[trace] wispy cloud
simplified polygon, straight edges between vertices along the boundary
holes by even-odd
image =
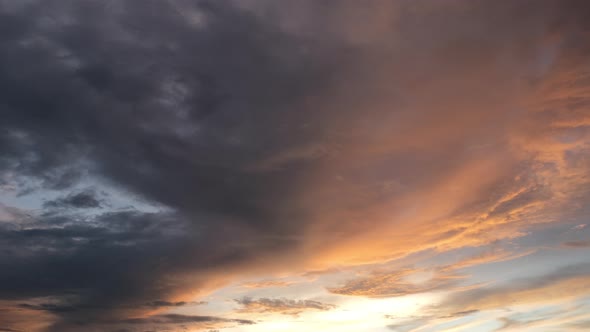
[[[589,248],[590,246],[590,241],[567,241],[569,242],[564,242],[562,245],[567,248]]]
[[[285,287],[289,286],[293,284],[294,283],[290,281],[274,280],[268,280],[264,281],[261,281],[245,282],[240,285],[244,287],[253,289],[262,288]]]
[[[532,303],[547,303],[560,302],[566,299],[572,299],[586,296],[590,294],[587,290],[590,283],[590,271],[587,266],[577,266],[564,268],[547,275],[519,280],[513,280],[509,285],[480,288],[454,294],[437,307],[446,310],[460,311],[471,310],[489,310],[521,305]]]
[[[243,307],[237,311],[243,313],[277,313],[279,314],[296,316],[306,311],[328,311],[337,307],[334,305],[312,300],[297,300],[281,298],[276,299],[264,298],[257,299],[245,298],[234,300]]]
[[[512,253],[500,250],[488,250],[480,254],[463,259],[451,264],[443,265],[428,269],[420,268],[408,268],[391,271],[376,270],[370,274],[346,281],[341,287],[328,287],[328,291],[336,294],[372,297],[392,297],[436,291],[461,291],[482,286],[481,284],[469,284],[469,275],[459,272],[464,268],[516,259],[530,254],[534,251],[527,251],[516,253]]]

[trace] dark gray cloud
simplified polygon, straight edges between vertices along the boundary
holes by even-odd
[[[168,301],[159,300],[144,304],[149,307],[159,308],[162,307],[178,307],[188,305],[203,305],[208,303],[204,301],[199,301],[197,302],[193,301],[189,302],[183,301],[172,302]]]
[[[259,125],[260,118],[276,125],[282,109],[296,107],[291,103],[315,88],[307,84],[321,78],[313,76],[314,70],[300,70],[315,65],[311,60],[299,56],[300,42],[288,37],[250,16],[223,5],[195,5],[185,1],[182,5],[205,13],[207,24],[203,29],[192,26],[169,3],[151,2],[143,8],[136,8],[132,1],[122,2],[119,10],[94,1],[83,4],[66,3],[33,5],[24,12],[12,15],[15,21],[26,21],[15,27],[12,37],[5,40],[11,50],[2,59],[2,80],[8,97],[3,106],[3,154],[7,166],[13,166],[23,173],[41,177],[52,187],[63,187],[75,180],[76,160],[89,159],[100,173],[152,200],[185,210],[230,215],[253,223],[268,219],[264,205],[283,197],[280,191],[286,188],[282,174],[250,174],[241,169],[264,155],[283,147],[282,137],[292,128],[280,129]],[[36,64],[16,72],[15,66],[30,62]],[[18,43],[30,39],[30,45],[18,47]],[[66,16],[63,23],[51,15]],[[271,82],[285,82],[288,86],[276,86]],[[234,47],[241,52],[230,52]]]
[[[17,225],[2,225],[0,232],[0,268],[3,272],[0,276],[0,298],[21,303],[14,306],[25,309],[46,311],[62,318],[51,330],[60,331],[87,322],[118,321],[128,316],[155,309],[195,304],[191,302],[160,300],[177,293],[182,289],[189,289],[200,286],[198,280],[187,278],[187,274],[204,273],[218,266],[241,260],[242,256],[233,250],[221,251],[212,248],[209,241],[196,242],[197,236],[186,232],[180,219],[174,215],[131,212],[108,213],[80,221],[72,221],[67,225],[48,226],[41,220],[32,228],[30,223],[25,230]],[[39,297],[53,298],[51,303],[22,303],[22,300],[33,299]],[[187,251],[192,253],[189,261],[184,255]]]
[[[243,319],[231,319],[212,316],[183,315],[179,314],[163,314],[161,315],[153,315],[147,318],[136,318],[130,319],[112,320],[90,324],[83,322],[67,326],[59,326],[65,331],[76,331],[89,329],[92,331],[109,331],[144,332],[148,329],[153,329],[153,331],[178,331],[178,329],[185,330],[191,329],[204,330],[215,328],[232,327],[243,325],[251,325],[256,323],[254,321]]]
[[[62,303],[41,303],[37,304],[21,303],[17,307],[33,310],[45,311],[53,313],[68,312],[84,309],[101,309],[101,307],[99,306],[88,305],[82,306],[74,304],[70,305]],[[182,301],[174,302],[158,300],[133,307],[128,308],[131,309],[141,309],[142,306],[154,309],[162,308],[179,307],[190,305],[202,305],[207,304],[207,302],[199,301],[200,302],[191,301],[193,302]],[[102,309],[106,309],[103,306]]]
[[[72,313],[87,309],[108,311],[112,308],[133,304],[143,297],[142,293],[151,286],[155,294],[145,294],[146,298],[135,305],[157,300],[158,294],[165,295],[166,290],[153,284],[167,272],[162,273],[162,268],[174,263],[168,260],[187,245],[182,236],[174,233],[181,231],[174,217],[154,214],[143,214],[135,212],[114,213],[55,227],[48,227],[41,221],[33,227],[22,228],[17,225],[2,225],[0,232],[0,243],[3,250],[0,254],[0,265],[4,271],[0,276],[0,297],[7,299],[20,299],[30,297],[53,296],[63,297],[64,302],[47,309]],[[125,297],[132,301],[126,302]],[[87,301],[93,304],[89,307]]]
[[[241,324],[254,324],[254,322],[250,320],[236,319],[225,319],[216,317],[208,316],[181,315],[181,314],[167,314],[154,316],[146,319],[131,319],[124,321],[131,324],[144,324],[148,323],[163,324],[169,324],[192,323],[225,321],[230,322],[235,322]]]
[[[46,208],[100,208],[103,203],[100,198],[98,198],[96,193],[92,190],[87,190],[79,192],[72,193],[64,197],[61,197],[54,200],[44,202],[43,206]]]
[[[277,211],[297,180],[297,173],[290,170],[259,173],[246,171],[247,165],[290,144],[288,137],[300,139],[301,125],[307,111],[292,112],[302,97],[319,88],[331,67],[320,57],[302,55],[304,41],[280,32],[276,27],[226,3],[181,1],[177,2],[146,1],[139,6],[133,0],[111,4],[95,1],[80,3],[65,1],[51,3],[34,1],[18,6],[0,5],[3,37],[0,46],[1,123],[0,128],[0,170],[40,181],[45,189],[66,190],[87,174],[97,175],[177,213],[106,212],[96,217],[53,214],[24,227],[15,223],[0,225],[0,298],[20,301],[38,297],[56,297],[57,304],[27,307],[49,311],[62,317],[53,330],[81,321],[119,320],[132,312],[175,305],[165,299],[184,288],[200,287],[199,276],[214,268],[241,262],[271,248],[277,254],[295,243],[279,238],[300,229],[288,211]],[[103,205],[93,192],[76,192],[45,203],[45,208],[95,208]],[[189,20],[191,11],[202,16],[204,23]],[[287,125],[285,115],[291,113],[291,122]],[[185,277],[190,272],[198,277]]]

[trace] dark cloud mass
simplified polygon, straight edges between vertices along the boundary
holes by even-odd
[[[426,221],[475,215],[475,210],[487,209],[486,219],[504,217],[520,226],[526,212],[560,193],[542,177],[555,166],[538,163],[532,176],[522,175],[545,150],[518,157],[504,152],[535,141],[546,118],[563,122],[562,141],[573,142],[584,134],[571,129],[570,119],[543,109],[529,121],[511,103],[505,112],[492,112],[492,106],[505,107],[500,101],[542,85],[552,62],[574,66],[590,51],[586,43],[588,6],[585,1],[457,1],[463,6],[443,8],[435,1],[403,1],[367,8],[354,1],[343,1],[334,7],[323,1],[304,2],[151,0],[92,1],[44,1],[0,0],[0,187],[16,185],[22,198],[31,200],[49,190],[59,195],[43,202],[40,214],[11,213],[9,221],[0,213],[0,295],[2,308],[30,317],[43,314],[44,325],[34,326],[35,331],[174,331],[171,325],[205,329],[254,324],[253,320],[223,317],[164,314],[160,310],[195,304],[193,296],[218,288],[239,274],[294,268],[314,259],[318,262],[344,247],[345,265],[363,235],[394,224],[403,231],[416,212],[407,212],[408,202],[421,201]],[[331,310],[335,306],[319,302],[261,298],[237,300],[245,312],[274,312],[294,314],[307,310]],[[440,223],[441,234],[410,227],[427,242],[454,237],[476,242],[502,236],[484,228],[495,223],[473,217],[473,227],[448,227]],[[91,179],[107,187],[130,193],[154,209],[135,207],[115,209],[105,202],[99,189],[83,189]],[[453,193],[461,203],[453,205],[422,194],[432,186],[448,188],[464,176],[483,181],[481,187]],[[579,149],[572,152],[562,161],[567,169],[586,170],[588,165]],[[537,56],[553,35],[564,35],[558,52]],[[555,102],[577,114],[588,98]],[[388,238],[375,241],[375,256],[384,257],[382,243],[397,242]],[[385,223],[381,213],[386,205],[399,213]],[[421,244],[399,241],[399,251],[417,250]],[[366,292],[395,291],[392,286],[377,285]],[[27,330],[17,323],[0,329],[4,331]],[[586,242],[567,242],[567,247],[588,247]],[[523,130],[523,136],[508,136],[516,127]],[[349,21],[352,12],[361,19]]]
[[[296,217],[286,213],[280,218],[270,206],[281,206],[298,174],[286,178],[281,170],[267,174],[246,172],[247,166],[289,143],[287,137],[297,137],[302,117],[288,110],[321,84],[320,63],[301,54],[301,42],[282,34],[278,29],[226,3],[148,1],[139,5],[136,1],[108,2],[28,2],[16,7],[10,2],[2,2],[2,34],[0,66],[0,85],[2,89],[1,160],[2,171],[41,180],[44,187],[64,190],[81,179],[77,174],[88,172],[102,176],[150,200],[179,212],[165,215],[134,212],[109,212],[96,216],[65,221],[66,226],[52,227],[41,220],[32,225],[2,224],[0,239],[3,254],[0,263],[0,297],[19,299],[53,295],[66,304],[44,308],[61,315],[60,329],[68,322],[102,320],[112,315],[116,320],[142,308],[142,303],[154,303],[181,290],[183,285],[192,289],[201,277],[188,274],[246,260],[264,248],[280,251],[293,244],[263,239],[296,231]],[[45,207],[96,208],[102,205],[92,192],[77,192],[45,203]],[[187,17],[198,12],[204,22],[193,22]],[[183,259],[183,252],[192,252],[190,262]],[[223,247],[214,246],[221,240],[231,245]],[[251,234],[240,244],[241,233]],[[281,126],[290,113],[292,122]]]

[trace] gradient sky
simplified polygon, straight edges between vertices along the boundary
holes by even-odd
[[[343,332],[516,331],[590,331],[590,2],[583,0],[376,0],[366,1],[238,0],[234,1],[160,0],[0,0],[0,332],[219,332],[312,331]]]

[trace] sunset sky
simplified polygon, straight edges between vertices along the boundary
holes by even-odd
[[[537,332],[590,331],[590,0],[89,0],[0,0],[0,332],[355,332],[514,331]]]

